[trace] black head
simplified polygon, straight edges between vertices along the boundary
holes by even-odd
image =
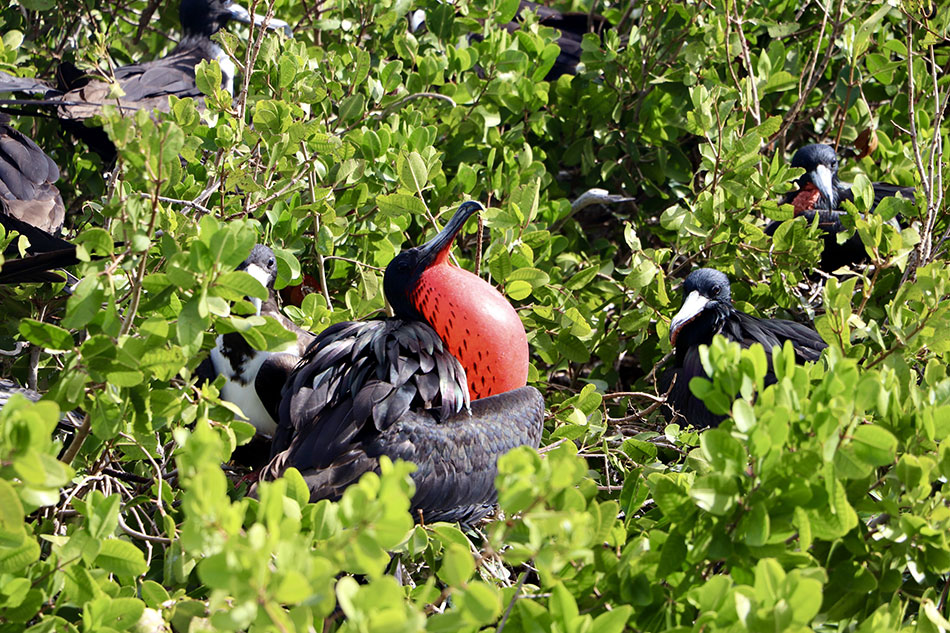
[[[799,181],[799,186],[804,187],[809,184],[815,185],[821,195],[821,199],[815,207],[819,209],[834,210],[839,200],[837,189],[839,181],[838,176],[838,158],[833,148],[825,144],[811,144],[798,149],[792,159],[790,166],[805,169],[806,172]]]
[[[675,345],[679,339],[680,344],[690,345],[708,342],[721,326],[722,319],[732,311],[731,291],[728,277],[720,271],[709,268],[701,268],[690,273],[683,285],[683,303],[680,310],[672,319],[670,330],[671,342]]]
[[[250,14],[247,9],[229,0],[182,0],[178,12],[184,35],[209,37],[225,26],[231,20],[247,24],[261,24],[264,19],[260,16]],[[273,18],[267,26],[271,29],[284,29],[290,36],[290,29],[286,22]]]
[[[412,303],[411,295],[424,271],[432,266],[445,262],[454,239],[469,217],[484,208],[478,201],[467,201],[462,204],[448,223],[433,239],[423,245],[403,251],[390,262],[384,274],[384,293],[396,316],[405,319],[421,319],[419,312]]]

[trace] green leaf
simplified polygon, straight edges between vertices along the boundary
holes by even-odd
[[[634,610],[630,605],[621,605],[613,608],[613,610],[605,612],[595,618],[591,629],[591,633],[623,633],[627,622],[633,614]]]
[[[114,538],[102,541],[101,548],[95,560],[95,564],[109,572],[124,577],[133,577],[143,575],[148,569],[142,551],[127,541]]]
[[[66,330],[52,324],[39,321],[29,318],[25,318],[20,321],[18,329],[21,335],[35,345],[58,351],[71,349],[75,346],[72,335]]]
[[[464,585],[475,571],[475,566],[474,561],[468,547],[456,543],[452,543],[446,548],[443,554],[441,567],[439,573],[440,578],[449,585],[455,587],[460,587]]]
[[[863,461],[873,466],[884,466],[894,462],[898,443],[896,438],[890,432],[883,428],[875,425],[861,425],[856,428],[852,436],[856,456]]]

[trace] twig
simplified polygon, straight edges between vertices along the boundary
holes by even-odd
[[[518,580],[515,586],[515,590],[509,603],[496,630],[496,633],[502,633],[515,603],[519,597],[521,589],[525,580],[527,574],[527,570],[524,570],[520,575]]]
[[[149,535],[134,529],[127,525],[123,518],[121,512],[118,515],[118,524],[126,533],[135,538],[152,543],[157,543],[165,545],[171,544],[172,540],[165,537]]]
[[[192,208],[206,215],[214,215],[213,211],[195,201],[171,198],[163,196],[154,196],[152,194],[145,192],[139,192],[137,196],[150,199],[154,198],[161,202],[172,204],[177,204]]]
[[[824,73],[830,61],[835,48],[833,44],[838,35],[842,24],[840,20],[844,1],[838,0],[838,4],[826,50],[818,71],[815,71],[815,63],[819,54],[821,43],[825,32],[829,13],[825,10],[819,35],[814,54],[809,64],[809,71],[801,76],[809,75],[805,90],[800,90],[799,99],[785,115],[782,124],[777,132],[770,137],[769,143],[783,136],[798,119],[798,114],[808,97],[817,85]]]
[[[388,106],[383,110],[370,113],[370,116],[381,120],[386,118],[395,111],[410,102],[422,98],[427,98],[441,100],[447,103],[453,108],[457,106],[456,102],[449,96],[431,92],[420,92],[411,94]]]
[[[86,413],[82,423],[76,431],[72,441],[69,446],[63,454],[61,461],[66,464],[70,465],[78,453],[82,445],[88,436],[91,430],[90,414]]]
[[[627,397],[638,397],[648,399],[655,402],[664,402],[666,399],[644,392],[615,392],[613,393],[605,394],[601,397],[605,400],[612,399],[617,399]]]

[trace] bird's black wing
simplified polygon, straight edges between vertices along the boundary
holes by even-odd
[[[64,224],[65,208],[59,192],[54,183],[59,179],[60,173],[58,167],[47,154],[28,137],[0,120],[0,213],[13,217],[51,234],[58,234]]]
[[[900,186],[881,182],[873,182],[874,202],[872,209],[877,207],[884,198],[899,196],[906,198],[913,201],[915,197],[915,187]]]
[[[776,381],[772,368],[771,350],[775,345],[782,346],[786,340],[791,341],[795,350],[796,362],[817,361],[827,345],[815,330],[793,321],[778,319],[761,319],[734,309],[724,321],[720,333],[728,339],[740,343],[744,349],[755,343],[763,344],[769,365],[765,381],[766,386]],[[674,412],[684,416],[689,423],[698,428],[717,426],[725,418],[710,412],[701,400],[691,393],[688,382],[694,377],[708,377],[701,364],[698,345],[693,345],[677,356],[679,365],[662,377],[659,385],[662,391],[669,389],[664,415],[671,420]],[[670,381],[675,380],[670,390]]]
[[[44,81],[33,78],[23,78],[10,75],[7,73],[0,71],[0,92],[45,93],[52,87]]]
[[[326,468],[353,447],[388,429],[411,408],[421,409],[441,407],[446,418],[468,406],[468,389],[464,371],[456,359],[446,350],[436,332],[424,323],[389,319],[360,322],[344,322],[330,326],[314,340],[284,387],[272,454],[273,460],[266,474],[277,476],[287,467],[294,466],[301,470]]]
[[[769,355],[773,346],[782,346],[786,340],[791,341],[798,362],[813,361],[817,360],[827,345],[815,330],[797,322],[780,319],[762,319],[735,310],[723,332],[727,337],[740,342],[744,348],[756,343],[761,343]]]
[[[10,244],[4,252],[5,261],[0,268],[0,284],[36,282],[62,282],[64,278],[50,270],[77,264],[76,247],[72,244],[13,217],[0,213],[0,225],[8,232],[15,231],[28,238],[30,242],[26,257],[20,258],[15,241]]]
[[[195,65],[209,57],[201,47],[179,47],[161,59],[115,68],[114,77],[124,93],[121,97],[110,97],[111,84],[91,76],[75,77],[76,71],[66,73],[70,78],[62,84],[70,89],[61,96],[57,115],[68,121],[84,120],[99,114],[103,105],[110,104],[119,106],[125,110],[150,109],[168,110],[168,96],[200,98],[204,95],[197,88],[195,77]]]
[[[543,427],[544,403],[540,393],[531,386],[473,401],[470,411],[464,410],[440,422],[435,410],[409,410],[384,432],[351,446],[326,467],[301,471],[311,491],[312,499],[339,499],[346,487],[356,482],[363,473],[378,470],[381,455],[416,463],[418,469],[411,475],[417,487],[410,506],[414,519],[429,522],[444,521],[470,523],[489,514],[497,498],[494,482],[497,472],[497,459],[515,447],[523,445],[535,447],[539,445]]]
[[[412,500],[413,515],[428,522],[441,521],[472,522],[489,514],[497,498],[494,482],[497,472],[497,459],[515,447],[524,445],[535,447],[539,445],[543,428],[544,404],[541,394],[531,386],[471,402],[471,411],[464,410],[439,423],[433,411],[410,410],[391,427],[367,445],[366,454],[375,460],[382,455],[415,463],[418,467],[412,477],[416,485],[416,492]]]

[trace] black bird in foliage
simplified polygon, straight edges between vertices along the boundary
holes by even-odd
[[[520,0],[519,13],[526,10],[537,13],[539,24],[557,29],[560,33],[557,43],[560,49],[557,59],[545,78],[548,81],[554,81],[561,76],[567,74],[575,75],[581,58],[583,36],[590,32],[601,34],[613,25],[605,18],[597,14],[581,12],[564,12],[536,3],[525,0]],[[512,33],[521,26],[516,22],[512,22],[505,26]]]
[[[0,224],[7,233],[15,231],[29,240],[30,244],[26,251],[27,257],[19,258],[18,239],[11,243],[4,251],[5,262],[0,268],[0,283],[18,283],[64,280],[61,276],[47,270],[77,263],[74,246],[58,237],[64,223],[65,207],[55,183],[60,175],[57,165],[33,140],[9,125],[9,119],[0,114]]]
[[[219,335],[209,357],[198,367],[197,374],[203,379],[212,380],[222,374],[228,379],[220,392],[223,398],[239,406],[247,419],[262,434],[270,436],[276,431],[281,389],[290,373],[315,336],[297,326],[283,315],[277,304],[273,288],[277,275],[276,259],[272,250],[265,245],[255,245],[248,258],[236,269],[246,271],[268,289],[268,298],[264,301],[252,299],[258,314],[275,318],[285,329],[297,335],[297,339],[277,351],[263,351],[254,349],[239,332],[235,332]]]
[[[57,116],[70,133],[86,141],[92,149],[108,160],[114,159],[115,149],[102,128],[86,128],[82,122],[99,114],[104,105],[115,105],[128,112],[143,109],[169,110],[169,97],[204,99],[197,86],[195,68],[202,61],[218,60],[222,75],[222,87],[233,94],[235,64],[210,37],[232,20],[244,23],[264,24],[264,17],[250,13],[230,0],[182,0],[179,10],[183,38],[168,55],[157,60],[119,67],[114,70],[113,76],[122,96],[114,96],[113,83],[86,75],[72,64],[63,63],[57,71],[58,86],[43,100],[16,100],[0,102],[3,105],[55,107]],[[291,32],[288,23],[272,18],[266,26],[271,29],[283,29],[289,36]],[[9,81],[7,90],[25,90]],[[0,77],[0,90],[6,84]],[[28,80],[13,77],[23,83]]]
[[[441,232],[425,245],[402,252],[388,265],[384,277],[384,292],[396,316],[388,319],[338,323],[324,330],[309,348],[284,387],[272,459],[261,477],[274,479],[290,466],[299,469],[309,486],[312,500],[336,499],[365,472],[377,470],[380,456],[414,462],[416,491],[412,501],[413,515],[428,522],[441,520],[471,522],[488,515],[497,498],[494,483],[497,457],[520,445],[538,446],[541,437],[544,403],[538,390],[525,386],[528,367],[528,345],[522,322],[506,299],[486,281],[449,263],[448,254],[454,238],[472,214],[484,208],[477,202],[465,202]]]
[[[724,418],[710,412],[702,401],[690,392],[689,383],[693,377],[707,377],[700,360],[699,345],[710,344],[714,335],[719,334],[746,347],[756,343],[762,344],[770,363],[770,368],[765,380],[766,384],[774,384],[775,378],[771,368],[771,348],[788,340],[792,342],[798,362],[815,361],[827,345],[813,329],[792,321],[777,319],[762,319],[739,311],[732,305],[730,284],[726,275],[715,269],[703,268],[692,271],[683,284],[683,306],[673,318],[670,328],[670,337],[675,349],[675,365],[665,378],[666,384],[675,379],[667,400],[667,406],[698,428],[717,426]]]
[[[799,188],[786,194],[781,203],[793,205],[795,216],[803,215],[810,223],[818,214],[818,225],[825,233],[820,269],[829,273],[843,266],[858,264],[867,261],[868,255],[863,243],[857,233],[841,244],[837,242],[837,234],[845,230],[840,218],[846,213],[840,210],[842,202],[846,200],[853,202],[854,198],[850,183],[842,182],[838,176],[838,158],[832,146],[822,144],[811,144],[796,150],[790,166],[806,169],[806,173],[798,181]],[[914,187],[903,187],[886,183],[873,183],[874,199],[871,211],[886,197],[901,196],[914,199]],[[776,221],[769,224],[765,232],[772,236],[781,223]]]
[[[564,12],[527,0],[521,0],[514,20],[505,24],[504,28],[511,34],[521,29],[521,17],[527,10],[538,15],[538,24],[559,30],[560,35],[557,41],[560,51],[553,65],[546,75],[544,80],[553,81],[566,74],[575,75],[580,62],[582,49],[581,44],[584,34],[591,32],[601,35],[612,26],[608,20],[600,15],[581,12]],[[410,29],[415,33],[425,22],[425,11],[419,9],[410,16]],[[480,42],[483,35],[472,33],[470,38]]]

